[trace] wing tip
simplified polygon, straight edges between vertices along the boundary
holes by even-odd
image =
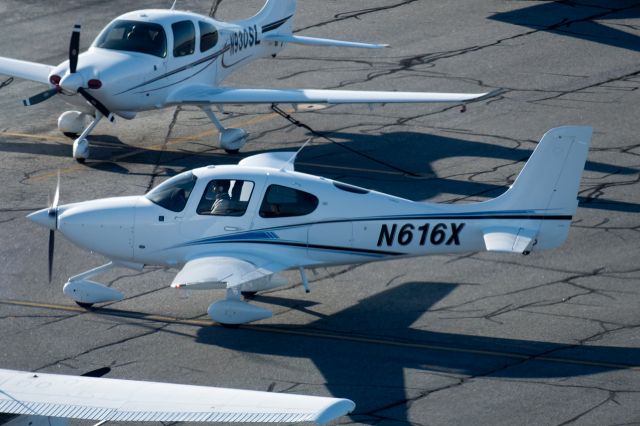
[[[314,419],[317,424],[323,425],[342,416],[347,415],[354,411],[355,407],[355,403],[353,401],[346,399],[337,399],[337,400],[318,413],[317,417]]]

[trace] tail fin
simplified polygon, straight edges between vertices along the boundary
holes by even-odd
[[[592,128],[585,126],[566,126],[552,129],[545,134],[509,190],[494,200],[502,208],[518,210],[542,210],[554,215],[574,215],[578,206],[577,197],[581,176],[585,166],[592,135]]]
[[[251,20],[257,20],[262,26],[262,33],[265,35],[277,29],[279,34],[292,34],[293,30],[293,16],[296,11],[296,0],[267,0],[262,8]]]
[[[572,217],[575,213],[578,205],[577,196],[581,176],[585,166],[592,135],[591,127],[568,126],[551,129],[545,134],[509,190],[500,196],[483,204],[487,209],[525,213],[521,221],[514,219],[506,225],[489,226],[483,230],[486,249],[490,251],[515,252],[526,254],[533,250],[549,249],[559,247],[567,238]]]

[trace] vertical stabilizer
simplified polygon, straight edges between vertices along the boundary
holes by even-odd
[[[284,34],[292,34],[293,30],[293,18],[296,11],[296,0],[267,0],[263,7],[251,20],[254,21],[258,21],[262,27],[262,33],[266,35],[271,33]]]
[[[494,200],[501,208],[517,210],[544,210],[550,214],[565,215],[572,215],[576,212],[577,204],[577,195],[582,174],[585,166],[592,135],[592,128],[585,126],[567,126],[551,129],[545,134],[509,190]]]

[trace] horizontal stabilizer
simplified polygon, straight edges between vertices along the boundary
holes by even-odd
[[[484,230],[484,240],[487,251],[522,253],[529,252],[535,241],[535,237],[536,231],[523,228],[501,227],[492,227]]]
[[[259,154],[247,157],[241,160],[237,165],[251,167],[260,167],[291,171],[294,171],[294,162],[290,160],[295,159],[296,152],[290,152],[272,152]]]
[[[264,41],[272,41],[314,46],[328,46],[341,47],[356,48],[377,49],[390,46],[387,44],[367,43],[346,41],[330,39],[301,36],[278,34],[271,34],[273,35],[268,35],[263,38]]]

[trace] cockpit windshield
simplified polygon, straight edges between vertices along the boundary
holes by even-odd
[[[163,28],[160,24],[136,21],[122,20],[115,20],[109,27],[104,30],[95,43],[95,47],[114,50],[138,52],[165,58],[167,54],[167,47],[166,36]]]
[[[180,174],[169,179],[156,187],[146,194],[146,198],[158,205],[174,212],[181,212],[185,207],[196,182],[197,178],[189,171]]]

